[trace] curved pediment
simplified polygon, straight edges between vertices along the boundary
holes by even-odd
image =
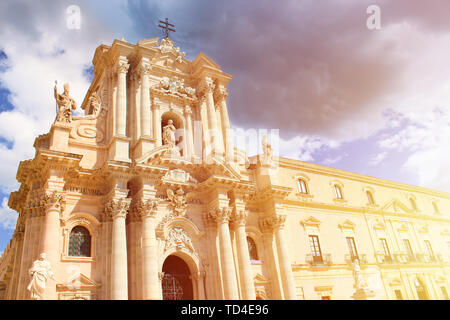
[[[386,204],[381,207],[380,211],[385,212],[404,214],[409,214],[414,212],[403,203],[397,199],[393,199],[389,201]]]

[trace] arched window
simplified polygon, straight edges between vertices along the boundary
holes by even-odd
[[[372,192],[368,190],[367,189],[366,193],[368,201],[368,203],[372,205],[375,204],[375,203]]]
[[[259,260],[258,258],[258,254],[256,244],[254,240],[250,237],[247,237],[248,248],[251,261],[252,260]]]
[[[75,226],[71,231],[69,241],[69,256],[90,257],[91,255],[91,237],[89,231],[85,227],[81,226]]]
[[[298,179],[297,181],[298,191],[303,194],[308,194],[308,191],[305,180],[301,179]]]
[[[339,185],[335,184],[334,186],[336,198],[339,199],[343,199],[343,196],[341,187]]]

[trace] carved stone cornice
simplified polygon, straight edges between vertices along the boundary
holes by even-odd
[[[218,223],[221,224],[228,223],[231,218],[232,210],[232,208],[228,207],[224,207],[222,208],[213,208],[209,210],[208,214],[210,218],[214,220]]]
[[[276,230],[277,229],[283,228],[286,220],[286,215],[282,215],[278,214],[270,217],[264,218],[260,220],[260,228],[265,232],[272,232]]]
[[[123,198],[119,199],[112,199],[108,202],[106,203],[105,208],[105,213],[113,218],[121,217],[125,218],[129,209],[131,200],[131,198]]]

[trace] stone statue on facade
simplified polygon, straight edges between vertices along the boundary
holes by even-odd
[[[56,121],[63,122],[72,122],[72,110],[76,110],[76,103],[74,99],[69,95],[69,91],[70,87],[68,83],[64,84],[64,91],[61,95],[57,91],[57,83],[55,83],[54,92],[54,96],[56,100],[58,107],[58,111]]]
[[[169,119],[167,123],[168,124],[163,127],[163,143],[164,145],[168,145],[172,147],[175,147],[176,143],[175,133],[176,129],[174,125],[173,124],[173,120]]]
[[[265,134],[262,138],[262,144],[263,156],[262,163],[266,165],[271,165],[273,161],[273,152],[272,147],[267,141],[267,137]]]
[[[173,212],[175,216],[184,216],[186,211],[187,204],[186,203],[186,196],[184,192],[181,187],[174,193],[172,189],[167,189],[167,195],[171,203],[171,207],[173,208]]]
[[[31,294],[31,298],[35,300],[42,300],[45,292],[46,284],[48,278],[55,280],[51,267],[50,262],[46,258],[46,254],[41,252],[39,259],[34,261],[32,267],[29,271],[29,273],[32,278],[27,288],[27,289]]]
[[[355,291],[352,297],[356,300],[365,300],[371,298],[375,296],[375,292],[373,290],[369,289],[368,285],[363,276],[361,270],[360,264],[358,259],[355,259],[353,263],[353,274]]]

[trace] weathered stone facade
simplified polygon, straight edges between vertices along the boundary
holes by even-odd
[[[110,46],[102,45],[97,48],[94,58],[94,78],[81,107],[85,112],[84,116],[63,116],[69,109],[60,98],[60,112],[49,132],[36,138],[34,159],[21,162],[17,173],[20,189],[10,195],[9,206],[19,213],[16,230],[0,261],[0,297],[4,299],[30,299],[30,292],[26,289],[30,279],[29,269],[43,251],[54,272],[55,281],[48,279],[43,299],[158,299],[178,294],[178,298],[210,299],[387,299],[448,298],[450,263],[450,194],[365,176],[299,161],[275,157],[267,141],[263,142],[264,154],[249,160],[243,151],[236,149],[229,134],[230,124],[227,108],[227,84],[232,78],[202,52],[191,62],[169,38],[141,40],[136,45],[117,40]],[[166,283],[177,263],[186,265],[184,278],[177,278],[184,293],[178,293]],[[88,230],[89,241],[73,232],[76,226]],[[172,266],[164,266],[171,259],[175,261]],[[254,248],[249,252],[249,240]],[[82,248],[82,240],[89,245]]]

